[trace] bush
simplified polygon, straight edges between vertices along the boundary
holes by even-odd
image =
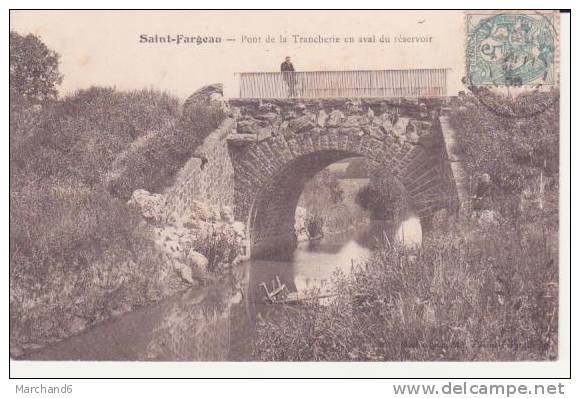
[[[159,130],[139,139],[135,142],[115,160],[112,170],[108,177],[108,188],[115,196],[128,199],[136,188],[145,189],[151,192],[158,192],[172,183],[172,179],[183,166],[194,154],[195,149],[200,145],[207,135],[216,129],[224,119],[225,114],[219,105],[196,104],[189,114],[183,117],[176,123],[169,124]]]
[[[559,161],[559,116],[558,107],[554,106],[532,116],[521,118],[506,116],[495,113],[472,96],[467,96],[453,106],[450,116],[450,122],[457,133],[457,142],[464,155],[464,163],[468,173],[474,181],[479,175],[486,173],[491,176],[493,198],[495,203],[494,208],[509,216],[517,216],[521,193],[525,190],[539,191],[540,175],[547,191],[552,191],[553,195],[547,195],[547,208],[557,209]],[[553,97],[558,94],[549,92],[543,93],[539,92],[534,95],[535,100],[545,99],[543,102],[557,102]]]
[[[207,270],[210,272],[218,272],[220,269],[220,265],[227,264],[228,266],[233,263],[239,253],[239,245],[236,238],[235,232],[230,228],[219,227],[211,226],[208,236],[200,236],[199,240],[193,243],[192,248],[204,255],[208,260],[208,265]]]
[[[41,108],[29,110],[23,107],[11,109],[11,149],[11,173],[16,177],[14,181],[18,186],[32,174],[38,179],[75,182],[88,185],[100,184],[116,158],[122,152],[136,139],[158,129],[163,128],[177,120],[179,108],[177,100],[165,94],[151,91],[118,92],[108,88],[92,88],[83,90],[61,100],[46,104]]]
[[[324,232],[323,230],[325,221],[324,217],[318,214],[309,214],[306,218],[305,222],[308,233],[311,238],[319,237],[323,236]]]
[[[398,219],[399,215],[404,214],[408,207],[408,203],[404,189],[400,183],[393,177],[389,176],[378,175],[371,179],[369,184],[360,189],[355,198],[355,202],[362,208],[371,212],[372,218],[380,220],[394,220]]]
[[[491,231],[474,230],[467,240],[456,233],[434,237],[426,241],[422,250],[412,254],[385,244],[368,262],[354,267],[350,275],[336,273],[333,278],[333,293],[337,295],[325,306],[315,300],[307,301],[299,308],[281,308],[278,313],[259,322],[254,352],[256,360],[279,361],[420,361],[453,360],[461,361],[534,360],[556,359],[557,355],[558,289],[557,255],[551,251],[544,238],[549,231],[538,234],[516,226],[502,225]],[[542,225],[536,225],[535,232],[543,230]]]
[[[12,193],[10,210],[11,344],[21,345],[50,342],[71,334],[70,325],[73,317],[80,317],[89,324],[109,317],[117,311],[122,311],[162,296],[163,271],[165,266],[159,257],[155,255],[152,242],[141,225],[141,216],[124,203],[110,196],[104,189],[50,184],[35,187]]]

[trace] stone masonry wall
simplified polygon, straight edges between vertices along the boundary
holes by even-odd
[[[165,204],[167,216],[172,223],[187,215],[195,201],[203,202],[213,206],[221,207],[234,205],[234,171],[226,142],[227,135],[231,133],[235,122],[229,118],[222,122],[220,127],[210,134],[196,150],[193,158],[189,160],[177,176],[174,184],[165,193],[166,200]]]
[[[344,158],[364,156],[371,168],[396,176],[407,191],[415,211],[422,220],[429,220],[430,216],[440,209],[449,207],[456,195],[454,191],[436,105],[408,101],[392,102],[378,99],[360,100],[339,99],[302,102],[296,99],[271,101],[243,100],[229,101],[237,111],[235,133],[228,137],[235,175],[235,209],[236,219],[247,223],[252,256],[267,257],[271,255],[278,257],[284,248],[291,248],[295,240],[293,225],[295,207],[306,181],[328,165]]]
[[[438,112],[438,105],[406,101],[396,103],[374,99],[368,100],[339,99],[303,102],[293,99],[265,102],[254,100],[230,100],[229,116],[218,129],[209,135],[178,175],[174,185],[165,192],[165,208],[169,223],[177,223],[190,212],[196,201],[216,207],[232,206],[236,221],[246,226],[247,239],[246,246],[252,256],[268,257],[273,251],[277,256],[284,248],[291,249],[296,242],[294,231],[294,213],[305,183],[325,167],[341,159],[363,155],[372,169],[395,176],[406,189],[415,213],[423,220],[428,220],[439,209],[452,209],[456,205],[457,195]]]

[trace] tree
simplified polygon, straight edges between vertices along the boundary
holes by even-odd
[[[355,198],[355,202],[362,208],[371,212],[373,219],[384,220],[395,220],[408,209],[408,200],[403,185],[395,178],[387,174],[377,174],[369,180],[371,182],[360,189]]]
[[[9,64],[10,62],[10,97],[16,101],[23,100],[34,105],[57,97],[57,91],[56,86],[60,84],[62,80],[62,76],[59,72],[58,68],[59,62],[59,55],[54,51],[49,49],[37,36],[30,34],[23,36],[11,30],[10,35]]]

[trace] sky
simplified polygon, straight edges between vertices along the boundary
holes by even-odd
[[[300,71],[337,70],[371,70],[421,68],[450,68],[448,94],[454,94],[463,89],[460,81],[464,73],[464,16],[460,11],[214,11],[11,11],[11,29],[23,34],[32,33],[39,36],[46,45],[60,54],[60,69],[64,77],[60,90],[61,96],[89,86],[108,86],[123,90],[148,88],[165,91],[184,99],[201,86],[213,83],[223,83],[226,97],[237,97],[238,81],[235,74],[241,72],[276,72],[285,56],[291,56],[295,68]],[[140,43],[141,34],[148,37],[173,35],[181,35],[188,36],[222,37],[222,44],[190,44]],[[293,35],[304,37],[339,37],[341,43],[293,43]],[[344,43],[344,37],[372,37],[376,38],[376,43]],[[408,43],[393,43],[396,36],[410,40],[415,37],[430,42]],[[261,43],[251,43],[242,39],[248,37],[261,37]],[[276,38],[277,43],[264,43],[267,35]],[[391,43],[380,43],[380,36],[390,37]],[[279,43],[280,34],[288,38],[286,43]]]

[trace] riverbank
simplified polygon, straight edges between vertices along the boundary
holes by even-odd
[[[351,274],[337,274],[333,276],[330,292],[336,296],[328,303],[320,306],[316,300],[304,302],[298,311],[282,307],[276,318],[263,318],[258,325],[254,356],[256,360],[271,361],[419,361],[447,360],[470,361],[505,360],[554,360],[557,356],[557,296],[558,277],[556,256],[539,234],[531,235],[529,230],[509,225],[501,225],[487,230],[472,225],[468,240],[463,233],[466,229],[438,233],[426,239],[422,249],[410,252],[384,242],[369,260],[354,267]]]

